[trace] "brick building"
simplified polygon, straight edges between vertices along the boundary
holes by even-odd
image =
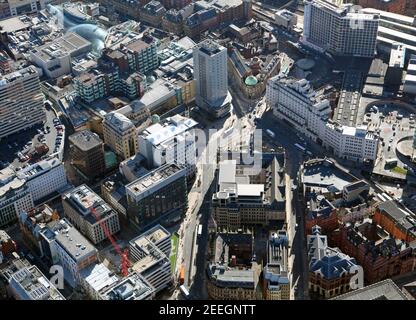
[[[393,13],[402,14],[406,14],[406,10],[407,0],[358,0],[358,5],[359,5],[365,8],[373,8]]]

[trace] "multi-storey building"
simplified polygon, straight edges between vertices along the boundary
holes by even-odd
[[[103,173],[105,169],[104,150],[104,145],[102,141],[98,136],[98,135],[88,130],[84,130],[75,133],[69,136],[70,148],[70,160],[72,165],[87,179],[95,177]]]
[[[41,91],[38,72],[32,65],[23,69],[1,76],[0,77],[0,139],[4,138],[10,135],[38,124],[42,124],[45,120],[45,113],[43,105],[43,96]]]
[[[101,299],[104,300],[152,300],[155,295],[155,291],[153,287],[137,272],[133,272],[126,278],[122,280],[108,290],[101,293]]]
[[[103,125],[103,131],[104,141],[120,158],[124,160],[133,156],[138,152],[138,143],[137,138],[136,128],[133,122],[128,118],[124,115],[116,111],[108,113],[104,118]]]
[[[175,116],[168,118],[162,123],[157,123],[145,129],[138,138],[139,153],[145,157],[150,168],[158,167],[166,163],[175,163],[186,168],[188,176],[195,175],[197,154],[196,153],[196,138],[194,130],[198,123],[192,119],[177,115]]]
[[[186,170],[176,165],[172,164],[166,164],[156,169],[126,185],[127,203],[128,208],[127,213],[128,218],[131,223],[138,228],[142,228],[151,223],[168,215],[174,215],[183,216],[186,211],[188,198],[187,197]]]
[[[22,234],[22,238],[25,243],[27,247],[34,251],[40,256],[44,256],[43,249],[41,245],[41,239],[42,239],[40,234],[43,229],[47,227],[49,223],[53,223],[54,221],[59,220],[59,215],[57,211],[52,210],[48,205],[45,204],[40,206],[26,212],[22,212],[19,217],[19,222],[20,230]]]
[[[248,172],[244,172],[245,165],[239,164],[238,166],[236,160],[225,160],[221,162],[219,166],[217,191],[212,198],[212,210],[215,221],[219,227],[226,227],[232,229],[237,229],[244,225],[267,225],[274,221],[285,221],[286,181],[284,171],[284,153],[267,154],[263,154],[263,163],[259,171],[252,174]]]
[[[409,243],[416,240],[416,220],[409,211],[404,208],[399,204],[392,200],[380,203],[377,207],[374,215],[373,220],[382,227],[394,237]]]
[[[0,172],[0,227],[11,223],[17,220],[21,212],[27,211],[33,208],[34,206],[33,198],[28,186],[24,180],[18,178],[9,170],[5,169]]]
[[[356,161],[375,160],[377,155],[378,141],[378,136],[370,132],[364,127],[350,127],[341,125],[337,122],[330,121],[331,110],[330,103],[326,96],[325,90],[314,91],[307,79],[300,80],[284,77],[275,76],[268,81],[266,89],[266,102],[272,109],[275,116],[288,122],[297,130],[318,143],[320,143],[330,151],[339,157]]]
[[[226,48],[211,40],[205,40],[194,47],[194,51],[193,55],[194,61],[194,78],[196,82],[196,102],[198,106],[206,110],[208,113],[217,118],[224,116],[229,113],[232,98],[228,90],[227,53]]]
[[[51,159],[43,160],[27,167],[17,172],[17,175],[20,179],[25,180],[31,194],[34,202],[43,199],[51,195],[57,194],[59,190],[63,189],[68,184],[64,167],[64,165],[58,158],[53,158]]]
[[[254,241],[252,231],[242,229],[233,231],[234,230],[224,230],[217,233],[213,238],[210,246],[212,259],[207,266],[207,290],[210,298],[216,300],[230,300],[234,299],[245,300],[254,300],[259,298],[259,279],[261,268],[258,264],[254,262]]]
[[[267,263],[263,270],[263,295],[265,300],[290,300],[291,296],[290,274],[288,268],[288,257],[289,251],[288,247],[289,241],[285,230],[278,230],[280,231],[270,233],[269,239],[267,245]]]
[[[40,232],[41,236],[41,244],[45,257],[49,259],[54,264],[58,264],[63,267],[65,280],[73,287],[81,283],[80,271],[85,268],[98,262],[97,249],[65,218],[49,225]]]
[[[341,252],[336,248],[332,248],[328,246],[327,237],[326,235],[321,235],[320,227],[316,226],[312,228],[312,235],[307,235],[307,245],[309,265],[309,289],[312,295],[319,297],[330,298],[347,292],[351,290],[351,277],[355,274],[357,266],[356,260]]]
[[[85,268],[80,271],[80,284],[85,291],[89,298],[95,300],[101,300],[101,293],[107,290],[115,285],[120,281],[119,277],[112,272],[102,263],[98,263],[96,264],[92,264]]]
[[[374,57],[376,53],[377,37],[377,33],[379,22],[379,15],[375,14],[366,14],[354,11],[352,4],[347,4],[343,5],[342,1],[310,0],[305,1],[303,43],[310,46],[320,51],[326,51],[332,54],[342,56]]]
[[[82,185],[63,195],[62,200],[64,211],[67,218],[94,244],[99,243],[107,238],[106,230],[113,235],[119,231],[120,227],[118,215],[111,207],[86,185]]]
[[[365,219],[361,222],[341,224],[339,233],[333,235],[333,239],[334,245],[342,250],[346,254],[356,259],[357,263],[363,267],[364,271],[364,279],[366,283],[370,284],[402,274],[413,272],[416,270],[416,249],[413,242],[409,244],[399,239],[391,237],[386,231],[373,220],[369,219]]]
[[[13,297],[17,300],[65,300],[64,296],[57,289],[48,279],[35,265],[23,268],[14,273],[10,278],[8,287]]]
[[[328,234],[338,228],[338,219],[337,210],[334,206],[324,195],[320,195],[315,192],[311,192],[306,195],[307,205],[305,220],[305,232],[308,233],[313,229],[311,228],[317,225],[321,228],[323,234]]]
[[[167,248],[164,240],[168,236],[170,239],[170,234],[165,230],[157,226],[150,231],[130,241],[129,246],[129,250],[133,264],[132,269],[139,274],[155,289],[155,293],[157,293],[169,286],[172,282],[172,272],[169,258],[170,252],[170,244]],[[167,255],[166,253],[168,249],[169,253]],[[163,248],[166,251],[162,251]]]
[[[160,27],[162,20],[162,19],[166,12],[166,9],[159,1],[153,0],[143,6],[140,10],[140,20],[154,27]]]

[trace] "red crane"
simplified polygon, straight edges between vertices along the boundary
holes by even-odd
[[[115,240],[111,233],[107,227],[107,225],[103,222],[101,218],[97,213],[95,208],[93,207],[92,206],[90,210],[93,215],[102,228],[106,236],[110,241],[113,247],[114,248],[121,259],[121,272],[123,276],[128,276],[128,269],[131,265],[131,264],[128,258],[128,249],[126,248],[123,253],[123,251],[122,250]]]

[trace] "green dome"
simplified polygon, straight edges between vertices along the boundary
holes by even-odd
[[[248,86],[255,86],[258,82],[257,78],[251,75],[249,76],[245,79],[245,84]]]
[[[157,114],[153,114],[155,115],[152,115],[151,120],[153,124],[158,123],[160,122],[160,118]]]

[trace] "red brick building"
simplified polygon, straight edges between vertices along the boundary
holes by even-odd
[[[381,0],[358,0],[358,5],[359,5],[365,8],[374,8],[380,10],[386,11],[399,14],[406,14],[406,10],[407,0],[387,0],[389,1]]]
[[[373,217],[374,221],[381,226],[389,233],[394,237],[409,243],[416,240],[416,220],[408,213],[403,209],[398,206],[394,201],[386,201],[379,204],[377,208]]]
[[[338,247],[342,252],[356,259],[357,263],[363,267],[364,271],[364,279],[366,283],[371,284],[395,276],[416,271],[416,241],[409,244],[401,240],[389,237],[383,228],[370,219],[367,219],[362,222],[353,225],[349,223],[341,226],[338,233],[332,237],[333,245]]]
[[[338,220],[337,210],[330,201],[326,199],[324,195],[317,195],[316,193],[312,193],[308,195],[310,201],[307,201],[307,205],[305,221],[305,232],[309,233],[313,226],[318,225],[321,229],[322,234],[328,234],[337,229],[339,225]]]

